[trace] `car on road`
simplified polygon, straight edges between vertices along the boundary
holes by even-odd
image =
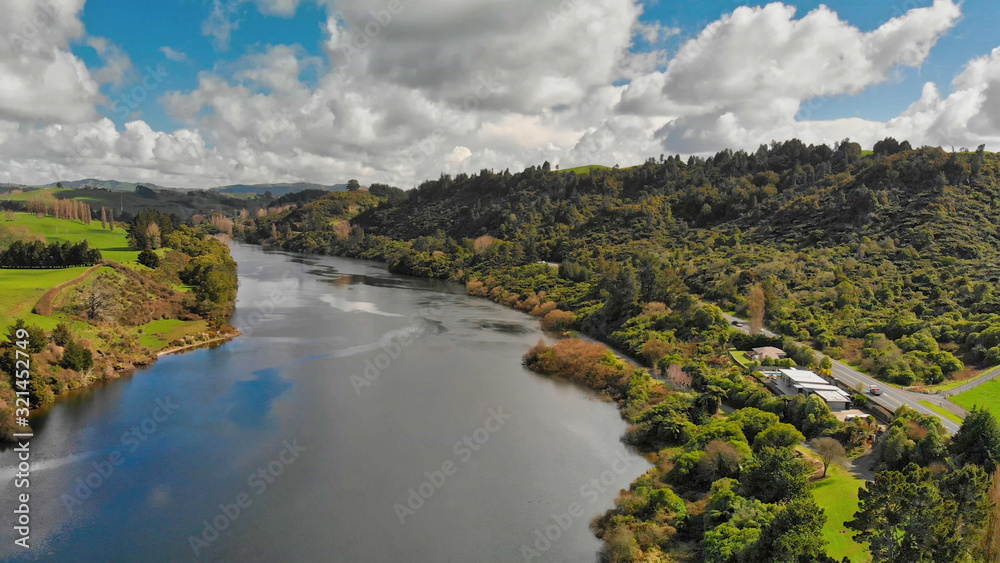
[[[882,394],[882,389],[877,386],[871,386],[869,390],[869,394],[877,396]]]
[[[742,322],[738,320],[734,320],[731,324],[738,327],[743,325],[743,323]]]

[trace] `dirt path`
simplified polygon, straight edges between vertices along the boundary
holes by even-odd
[[[42,296],[34,307],[33,312],[39,315],[46,316],[51,316],[53,311],[52,307],[55,299],[62,289],[80,283],[96,270],[103,267],[103,264],[98,264],[89,268],[77,278],[63,283],[49,290]]]

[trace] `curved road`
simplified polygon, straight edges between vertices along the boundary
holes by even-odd
[[[879,386],[883,391],[882,395],[878,396],[867,395],[868,399],[885,407],[892,411],[904,404],[923,414],[938,416],[947,430],[954,433],[959,430],[960,424],[941,416],[937,413],[923,405],[919,401],[934,401],[933,396],[898,389],[865,374],[837,360],[830,358],[833,363],[832,373],[834,378],[846,384],[853,389],[859,383],[863,384],[866,389],[872,385]],[[724,313],[725,318],[735,328],[749,335],[749,324],[746,320]],[[765,329],[762,334],[772,337],[779,336],[774,333]],[[819,358],[825,357],[822,353],[816,353]],[[1000,367],[994,376],[1000,375]]]

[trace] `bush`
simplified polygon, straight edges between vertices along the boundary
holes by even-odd
[[[93,365],[93,357],[91,351],[81,344],[75,341],[71,341],[66,344],[61,364],[64,368],[82,372],[90,369]]]
[[[565,330],[571,327],[575,319],[575,315],[571,312],[563,311],[557,309],[550,312],[543,317],[541,324],[543,329],[547,331],[560,331]]]
[[[139,253],[138,260],[139,264],[154,269],[158,267],[160,263],[160,257],[154,252],[147,249]]]
[[[53,330],[51,334],[54,343],[59,346],[66,346],[72,339],[72,334],[70,331],[68,326],[64,323],[59,323]]]

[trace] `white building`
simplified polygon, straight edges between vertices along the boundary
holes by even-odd
[[[845,410],[851,406],[851,398],[848,393],[835,386],[828,383],[826,379],[811,371],[795,369],[781,369],[781,379],[778,386],[786,395],[796,395],[800,394],[805,396],[816,395],[823,399],[833,411]]]

